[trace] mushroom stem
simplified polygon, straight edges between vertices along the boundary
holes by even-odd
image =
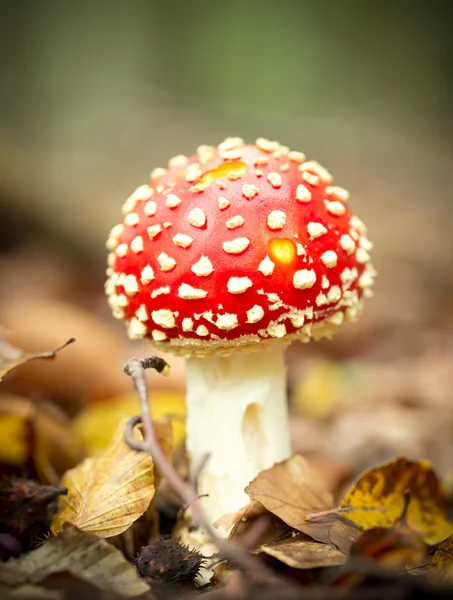
[[[290,456],[290,447],[286,393],[286,369],[284,359],[284,345],[277,342],[260,350],[234,352],[227,356],[192,357],[187,360],[187,447],[192,473],[196,472],[208,453],[210,457],[199,475],[198,482],[199,495],[207,495],[202,501],[206,512],[213,522],[225,514],[238,511],[250,501],[244,490],[247,485],[261,471]]]

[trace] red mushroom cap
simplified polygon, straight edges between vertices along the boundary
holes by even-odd
[[[112,229],[107,244],[110,254],[106,291],[115,317],[127,320],[130,338],[147,338],[163,350],[196,355],[266,342],[276,338],[288,341],[297,338],[307,341],[312,337],[330,336],[345,319],[354,321],[360,311],[363,297],[371,294],[374,272],[368,253],[371,247],[364,224],[352,214],[346,203],[349,195],[346,190],[333,186],[330,173],[314,161],[306,161],[303,154],[260,137],[254,145],[245,145],[241,138],[228,138],[217,147],[201,146],[193,157],[177,156],[170,160],[168,169],[155,169],[151,174],[151,182],[138,188],[123,205],[124,221]]]

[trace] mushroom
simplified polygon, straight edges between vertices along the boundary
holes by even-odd
[[[330,173],[315,161],[306,161],[304,154],[263,138],[247,146],[241,138],[228,138],[216,147],[200,146],[193,157],[177,156],[169,161],[168,169],[158,168],[151,173],[151,182],[139,187],[123,205],[123,222],[112,229],[106,246],[110,252],[106,293],[115,318],[126,320],[130,339],[147,338],[156,349],[187,357],[187,448],[192,470],[196,470],[207,453],[210,457],[199,478],[199,493],[204,497],[204,508],[213,522],[224,514],[237,511],[249,501],[243,489],[261,471],[290,456],[284,348],[294,340],[306,341],[332,336],[344,321],[356,321],[365,297],[370,296],[375,272],[369,258],[370,245],[364,223],[349,210],[347,190],[333,185]]]

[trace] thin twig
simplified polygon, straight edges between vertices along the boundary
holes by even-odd
[[[344,513],[354,512],[358,511],[365,512],[384,512],[386,508],[382,507],[368,507],[364,506],[360,507],[356,507],[349,505],[345,506],[341,506],[326,510],[308,514],[304,516],[304,521],[308,522],[315,521],[319,519],[333,515],[340,515]]]
[[[169,366],[163,359],[156,357],[143,359],[134,358],[127,362],[123,371],[132,378],[136,390],[139,397],[142,416],[131,417],[125,428],[124,437],[125,441],[133,450],[149,452],[156,466],[185,503],[191,506],[194,519],[211,539],[225,559],[238,568],[249,573],[261,581],[273,579],[275,581],[277,575],[270,570],[263,564],[256,561],[244,549],[227,542],[218,535],[205,513],[200,503],[196,487],[190,482],[184,481],[162,450],[158,441],[152,420],[149,406],[148,389],[145,373],[145,368],[153,368],[163,374],[168,374]],[[134,434],[134,429],[139,423],[143,423],[144,431],[144,441],[138,440]]]

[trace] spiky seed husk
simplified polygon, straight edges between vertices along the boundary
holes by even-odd
[[[199,552],[179,543],[175,540],[168,538],[161,538],[142,548],[135,561],[139,574],[144,578],[150,580],[166,582],[172,582],[193,581],[196,577],[204,561],[204,557]]]

